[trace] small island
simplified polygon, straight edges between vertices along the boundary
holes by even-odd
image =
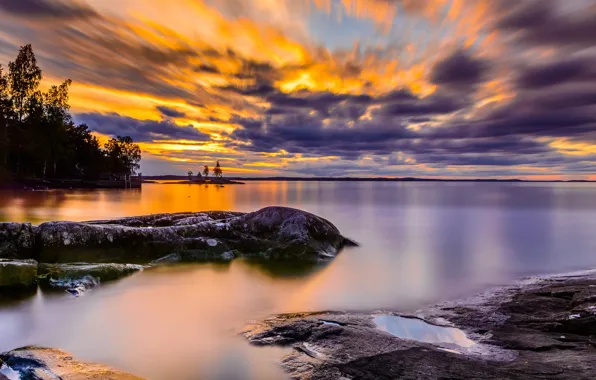
[[[192,170],[189,170],[187,174],[187,180],[183,180],[184,176],[174,176],[170,175],[156,176],[148,176],[142,183],[179,184],[202,185],[216,185],[221,186],[231,184],[245,184],[242,182],[224,178],[223,175],[223,169],[218,159],[212,171],[213,176],[210,176],[211,171],[208,165],[205,165],[202,170],[197,172],[196,177]]]

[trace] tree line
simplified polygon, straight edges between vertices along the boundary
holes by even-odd
[[[216,163],[215,167],[213,169],[213,175],[217,178],[222,178],[223,176],[223,171],[218,160]],[[201,171],[198,171],[197,175],[197,179],[205,178],[209,178],[210,170],[208,165],[205,165],[201,175]],[[188,171],[187,176],[188,174],[189,181],[192,181],[194,173],[192,171]]]
[[[108,141],[102,146],[86,124],[75,124],[69,111],[69,88],[72,82],[68,80],[57,86],[53,86],[45,93],[40,90],[40,84],[43,77],[31,45],[22,46],[15,60],[8,64],[8,71],[0,64],[0,179],[49,178],[67,178],[96,179],[105,175],[135,174],[140,167],[141,151],[129,136],[119,136]]]

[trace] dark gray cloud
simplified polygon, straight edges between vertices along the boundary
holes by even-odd
[[[447,125],[441,128],[430,128],[426,130],[425,138],[481,138],[511,136],[558,137],[568,137],[585,135],[596,131],[596,116],[593,112],[585,111],[570,112],[558,109],[529,111],[516,108],[516,103],[491,114],[485,118]]]
[[[70,0],[0,0],[0,11],[19,17],[39,19],[65,20],[84,19],[98,17],[98,14],[91,8],[81,3]]]
[[[431,76],[431,81],[435,84],[458,89],[467,89],[485,80],[487,77],[489,65],[486,61],[473,57],[470,51],[458,49],[448,56],[436,64],[433,68]]]
[[[593,47],[596,43],[596,8],[588,6],[572,12],[562,13],[559,6],[562,3],[549,0],[527,0],[520,2],[497,23],[497,28],[502,31],[512,32],[518,39],[524,43],[532,45],[575,47]]]
[[[518,80],[518,85],[523,88],[538,88],[565,83],[592,81],[596,81],[596,67],[594,63],[596,61],[596,57],[586,57],[582,59],[568,59],[551,62],[545,64],[541,63],[528,67],[520,73]]]
[[[596,105],[596,87],[592,86],[589,86],[584,88],[575,88],[573,87],[547,91],[535,95],[533,99],[534,107],[537,109],[550,109],[548,110],[558,109],[575,108]]]
[[[157,106],[156,108],[163,116],[171,118],[181,118],[186,116],[186,114],[185,113],[169,107],[165,106]]]
[[[404,125],[389,124],[379,124],[371,122],[359,122],[354,128],[345,128],[343,124],[326,125],[318,115],[296,114],[275,119],[268,122],[259,122],[251,119],[237,121],[244,127],[233,132],[230,136],[235,140],[251,144],[248,149],[258,152],[274,152],[282,149],[292,153],[308,153],[320,155],[340,155],[344,157],[355,157],[368,152],[380,151],[385,152],[390,151],[392,142],[397,140],[410,138],[414,136]]]
[[[375,114],[382,116],[431,116],[441,114],[448,114],[462,109],[467,105],[463,102],[455,97],[450,97],[443,95],[432,95],[424,99],[414,98],[402,98],[405,100],[399,101],[393,101],[382,106]]]
[[[76,114],[74,119],[78,122],[87,124],[91,130],[104,134],[113,136],[120,135],[127,135],[132,137],[135,142],[150,142],[156,140],[173,140],[180,139],[204,142],[210,140],[210,136],[202,132],[190,125],[186,126],[179,126],[168,120],[157,121],[149,120],[140,120],[124,116],[114,113],[107,114],[93,113]]]
[[[251,96],[259,96],[261,97],[266,96],[276,91],[276,89],[269,83],[255,83],[257,84],[237,85],[229,85],[220,87],[220,89],[242,95]]]
[[[194,67],[193,71],[200,73],[220,74],[220,70],[215,66],[208,64],[201,64]]]

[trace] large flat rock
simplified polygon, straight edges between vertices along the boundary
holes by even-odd
[[[291,354],[284,358],[282,364],[292,379],[368,379],[372,380],[407,379],[513,379],[517,380],[544,379],[558,380],[593,379],[596,369],[596,273],[587,275],[553,278],[499,290],[466,300],[445,303],[410,315],[401,315],[395,312],[359,313],[329,312],[280,315],[250,326],[243,333],[252,344],[288,346],[293,348]]]
[[[101,364],[89,363],[82,362],[75,359],[70,354],[56,349],[31,346],[0,354],[0,363],[2,360],[9,369],[5,368],[3,372],[17,374],[21,379],[42,380],[48,379],[55,380],[59,379],[64,380],[94,380],[98,379],[107,380],[142,380],[141,378],[109,367]]]
[[[333,258],[345,244],[354,244],[342,236],[337,228],[327,220],[300,210],[282,207],[269,207],[252,213],[214,212],[163,214],[124,218],[115,220],[83,222],[54,222],[44,223],[36,227],[30,227],[32,244],[23,244],[22,232],[0,235],[0,246],[11,247],[5,251],[16,257],[29,256],[45,263],[93,262],[128,262],[147,263],[167,256],[181,261],[215,260],[229,260],[239,256],[314,261]],[[0,222],[0,231],[18,231],[16,227]]]

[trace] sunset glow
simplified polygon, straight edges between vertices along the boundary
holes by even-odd
[[[140,171],[145,174],[183,174],[220,159],[226,175],[257,176],[383,176],[589,179],[596,170],[596,96],[596,41],[590,27],[596,24],[596,8],[592,2],[583,0],[494,1],[490,0],[24,0],[0,3],[0,63],[4,66],[15,57],[20,46],[31,42],[44,72],[44,87],[72,78],[70,101],[75,122],[87,124],[99,136],[130,135],[144,152]]]

